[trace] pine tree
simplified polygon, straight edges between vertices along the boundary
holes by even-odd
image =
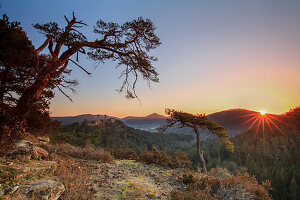
[[[205,173],[207,173],[206,164],[203,154],[203,151],[201,151],[200,144],[200,135],[199,128],[203,130],[207,130],[211,133],[217,135],[223,144],[224,143],[228,150],[229,150],[234,153],[234,148],[233,144],[228,140],[229,136],[225,131],[226,129],[217,123],[208,119],[205,115],[206,114],[199,114],[195,115],[188,113],[171,109],[166,109],[165,113],[171,117],[166,119],[166,124],[158,128],[158,130],[166,130],[166,129],[175,125],[178,125],[179,128],[188,127],[189,127],[193,128],[196,135],[196,139],[197,153],[199,160],[201,163],[202,168]]]

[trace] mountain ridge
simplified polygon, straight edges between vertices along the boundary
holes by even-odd
[[[221,125],[228,129],[228,131],[234,135],[238,132],[245,130],[245,126],[241,126],[245,121],[250,119],[252,114],[257,114],[260,112],[245,109],[237,108],[235,109],[230,109],[217,112],[207,115],[208,118],[219,123]],[[128,116],[123,118],[119,118],[111,116],[107,116],[114,118],[119,119],[129,126],[135,128],[143,130],[155,132],[157,127],[165,123],[165,119],[167,119],[167,116],[164,116],[157,113],[153,113],[142,117]],[[81,123],[85,120],[96,120],[99,115],[86,114],[82,114],[84,115],[61,117],[52,117],[53,120],[57,120],[62,122],[62,125],[67,125],[73,123]],[[195,134],[187,128],[180,129],[176,128],[170,128],[166,133],[176,133],[191,134]],[[104,115],[100,115],[100,117],[104,117]]]

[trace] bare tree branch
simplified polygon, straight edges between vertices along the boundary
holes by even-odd
[[[70,59],[68,60],[70,61],[80,68],[81,69],[90,76],[91,76],[91,73],[89,72],[77,63],[74,61]]]
[[[71,97],[67,95],[59,86],[60,85],[55,84],[55,85],[64,96],[68,98],[72,103],[74,101],[70,98]]]

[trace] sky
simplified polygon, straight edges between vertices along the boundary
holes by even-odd
[[[219,111],[236,108],[241,108],[278,114],[289,111],[289,109],[300,105],[300,0],[211,0],[207,1],[197,0],[93,0],[86,1],[78,0],[51,1],[39,0],[0,0],[0,15],[6,13],[13,21],[20,21],[25,32],[36,47],[40,46],[46,39],[31,26],[36,23],[44,23],[55,21],[62,27],[66,24],[64,15],[71,17],[74,10],[77,19],[82,20],[89,25],[81,31],[89,38],[95,39],[92,29],[97,20],[101,19],[107,22],[123,23],[141,17],[151,19],[157,28],[156,32],[162,43],[158,48],[149,53],[159,58],[154,64],[159,74],[160,82],[151,84],[150,88],[142,78],[138,79],[137,94],[142,102],[135,100],[127,100],[124,93],[114,91],[121,86],[122,80],[118,78],[122,70],[121,68],[116,69],[116,63],[112,62],[100,64],[90,60],[84,55],[80,57],[80,64],[88,69],[92,74],[91,78],[73,64],[68,67],[73,70],[70,78],[80,81],[75,93],[66,91],[73,98],[73,103],[57,91],[55,97],[51,102],[50,110],[52,116],[70,116],[82,114],[105,114],[119,117],[132,116],[144,116],[154,112],[163,114],[166,107],[193,113],[204,113],[208,114]]]

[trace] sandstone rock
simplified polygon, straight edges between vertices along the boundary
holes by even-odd
[[[40,142],[44,142],[49,143],[50,141],[49,137],[37,137],[37,138]]]
[[[64,192],[65,188],[63,184],[55,177],[52,178],[47,180],[41,180],[28,184],[19,186],[18,194],[24,199],[30,199],[53,200],[57,200],[61,195]]]
[[[49,157],[49,153],[47,151],[40,147],[34,146],[33,149],[32,154],[32,158],[37,160],[44,159],[48,158]]]
[[[0,192],[0,195],[12,195],[13,194],[18,190],[19,186],[18,185],[14,185],[16,186],[13,186],[5,190]]]
[[[31,162],[33,163],[23,165],[23,166],[19,171],[22,173],[30,173],[39,174],[47,172],[49,173],[55,171],[58,166],[58,163],[55,161],[34,161],[36,162]]]
[[[33,151],[33,145],[30,141],[24,140],[19,140],[21,141],[17,141],[11,149],[9,153],[11,156],[16,157],[21,157],[25,158],[30,159]]]

